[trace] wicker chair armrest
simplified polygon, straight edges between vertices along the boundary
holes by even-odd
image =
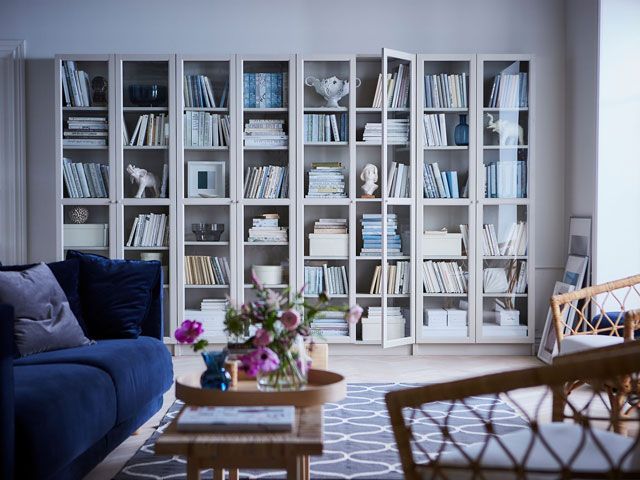
[[[625,314],[624,323],[624,338],[625,342],[635,340],[635,331],[640,328],[640,309],[636,309],[630,311]]]

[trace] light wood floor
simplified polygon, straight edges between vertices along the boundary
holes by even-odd
[[[352,356],[330,356],[330,368],[346,376],[349,383],[382,383],[386,382],[431,383],[488,374],[500,371],[530,367],[542,364],[535,357],[513,356],[438,356],[426,357],[386,356],[381,357],[369,356],[364,357]],[[172,389],[165,394],[163,408],[132,436],[115,449],[107,458],[85,477],[85,480],[107,480],[112,478],[153,432],[166,411],[176,398]],[[174,357],[174,374],[178,375],[195,370],[202,370],[202,359],[197,356]]]

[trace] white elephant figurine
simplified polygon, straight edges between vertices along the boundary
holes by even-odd
[[[376,166],[372,164],[366,164],[361,173],[360,178],[364,183],[361,188],[365,196],[372,197],[374,193],[378,188],[378,184],[374,183],[378,181],[378,170]]]
[[[518,123],[503,119],[494,120],[493,115],[487,114],[489,121],[486,127],[493,132],[498,134],[500,145],[524,145],[524,137],[523,128]]]
[[[158,181],[155,175],[143,168],[139,168],[134,165],[129,164],[126,169],[131,178],[131,184],[135,181],[138,185],[138,190],[134,198],[145,198],[145,189],[148,188],[153,189],[156,198],[159,197]]]
[[[350,89],[349,81],[341,80],[334,76],[322,80],[309,75],[305,80],[305,85],[314,87],[317,93],[325,99],[327,108],[339,108],[338,101],[349,93]],[[356,89],[360,86],[361,82],[359,78],[356,78]]]

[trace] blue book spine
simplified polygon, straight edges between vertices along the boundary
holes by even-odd
[[[243,73],[243,104],[244,108],[248,108],[249,106],[249,78],[247,73]]]
[[[252,73],[250,74],[249,75],[249,99],[250,97],[249,105],[252,109],[253,108],[257,106],[256,101],[256,74]]]
[[[265,100],[265,106],[268,108],[273,108],[273,74],[269,73],[265,73],[265,89],[266,93]]]

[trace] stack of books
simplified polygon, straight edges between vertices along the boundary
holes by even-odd
[[[410,85],[409,76],[410,72],[408,66],[401,63],[395,73],[388,73],[384,82],[381,74],[379,74],[372,107],[381,109],[384,95],[383,88],[386,88],[387,100],[387,108],[407,108],[410,90]]]
[[[522,294],[526,292],[528,280],[527,269],[527,261],[511,261],[507,267],[508,293]]]
[[[486,198],[525,198],[527,195],[527,161],[496,161],[485,164],[485,192]]]
[[[244,143],[245,147],[286,147],[288,144],[288,136],[284,131],[284,126],[285,120],[281,119],[250,119],[245,126],[244,135]]]
[[[348,234],[347,219],[322,219],[322,218],[314,222],[314,229],[313,234]]]
[[[169,233],[168,222],[168,216],[165,214],[158,214],[151,213],[147,214],[140,214],[134,220],[126,247],[160,247],[168,245],[168,237]]]
[[[225,327],[224,322],[229,303],[228,299],[208,299],[204,298],[201,302],[200,310],[185,310],[184,317],[185,319],[201,321],[204,331],[203,337],[208,338],[225,335],[224,331]]]
[[[210,114],[206,112],[201,112],[189,111],[184,113],[183,117],[184,147],[194,147],[227,146],[230,142],[230,121],[228,115]]]
[[[248,242],[260,243],[269,242],[288,242],[288,236],[287,227],[283,227],[279,226],[279,214],[275,213],[266,213],[259,217],[253,218],[252,225],[248,232]]]
[[[467,281],[466,274],[457,262],[435,261],[425,261],[423,264],[423,280],[424,288],[426,293],[467,293]]]
[[[280,73],[243,73],[243,102],[244,108],[283,108],[288,106],[288,72]]]
[[[63,146],[86,146],[90,147],[97,146],[106,146],[108,135],[108,122],[106,117],[69,117],[67,120],[67,128],[63,133]]]
[[[185,282],[189,285],[229,285],[230,272],[230,268],[226,257],[202,256],[197,256],[185,255]]]
[[[394,323],[398,323],[405,324],[405,318],[404,314],[408,313],[408,309],[400,307],[387,306],[385,310],[385,319],[389,324]],[[367,312],[367,320],[373,323],[379,323],[382,318],[382,307],[368,307]]]
[[[184,106],[187,108],[216,108],[216,102],[212,83],[207,75],[184,75]],[[224,88],[219,106],[223,107],[227,97],[228,83]]]
[[[409,142],[409,135],[410,125],[408,119],[389,119],[387,125],[387,144],[405,144]],[[363,136],[363,141],[374,144],[382,144],[382,123],[369,122],[365,124]]]
[[[427,114],[423,116],[424,137],[426,146],[431,147],[435,147],[448,146],[445,113],[441,113],[439,114]]]
[[[345,266],[336,266],[334,267],[324,264],[320,266],[304,266],[305,295],[317,295],[325,291],[329,295],[344,295],[348,294],[348,281],[347,272]]]
[[[307,198],[346,198],[345,188],[344,170],[341,162],[313,162],[311,170],[308,173],[309,180]]]
[[[393,198],[409,198],[411,189],[410,180],[410,166],[402,163],[392,161],[387,178],[388,190],[387,195]]]
[[[468,76],[465,72],[461,74],[437,74],[425,75],[424,81],[425,93],[425,108],[468,108],[468,98],[467,90]]]
[[[440,171],[437,161],[430,164],[426,163],[423,165],[424,187],[424,192],[425,198],[460,198],[458,175],[458,171]]]
[[[324,312],[320,312],[314,319],[311,324],[311,329],[312,333],[323,337],[349,336],[349,326],[344,317],[344,313],[336,311],[326,311]]]
[[[512,223],[508,233],[506,239],[503,243],[499,244],[494,224],[485,224],[483,227],[483,255],[488,256],[523,256],[527,254],[527,247],[528,243],[527,232],[527,226],[526,222],[522,221],[517,223]]]
[[[499,74],[495,76],[490,96],[488,108],[524,108],[528,107],[528,97],[527,93],[528,87],[528,74],[525,72],[514,74]]]
[[[109,195],[109,166],[95,163],[83,163],[79,162],[73,163],[69,158],[63,158],[63,176],[68,198],[107,198]]]
[[[123,142],[131,146],[164,146],[168,145],[169,139],[169,123],[168,116],[163,113],[158,115],[148,114],[140,115],[134,129],[133,135],[129,139],[126,125],[123,129]]]
[[[268,165],[257,167],[248,167],[245,175],[244,194],[245,198],[256,199],[265,199],[288,198],[288,167]]]
[[[382,214],[363,214],[361,219],[363,247],[360,252],[360,256],[380,256],[382,253]],[[387,213],[387,255],[400,255],[401,251],[401,238],[397,231],[398,227],[397,222],[397,214]]]
[[[304,114],[305,142],[322,142],[326,143],[335,142],[343,142],[348,141],[347,126],[347,113],[342,113],[338,115],[334,114]]]
[[[77,70],[73,60],[62,61],[61,78],[65,106],[82,107],[92,106],[90,79],[88,74],[81,70]]]
[[[386,286],[387,294],[407,294],[411,292],[410,279],[410,262],[401,261],[396,263],[395,265],[387,265],[387,271]],[[370,294],[381,294],[381,281],[382,269],[380,265],[376,266],[370,288]]]

